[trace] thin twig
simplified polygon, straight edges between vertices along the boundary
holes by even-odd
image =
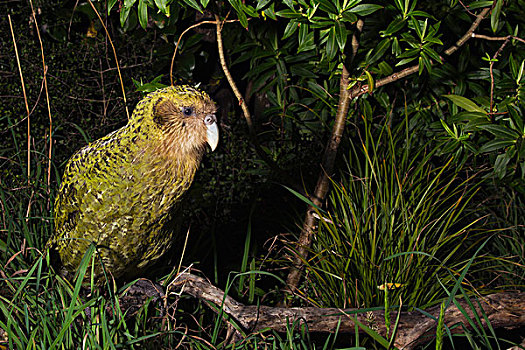
[[[221,65],[224,73],[235,95],[236,96],[243,111],[244,116],[248,125],[249,131],[253,138],[255,132],[252,119],[247,105],[242,95],[237,87],[235,82],[227,66],[226,60],[224,54],[222,35],[221,33],[223,24],[218,15],[215,15],[215,21],[217,33],[217,43]]]
[[[217,40],[217,44],[221,66],[228,82],[236,97],[243,111],[243,114],[248,126],[250,138],[256,152],[269,167],[278,174],[281,179],[295,187],[293,181],[288,174],[285,173],[277,164],[274,160],[269,157],[259,144],[253,121],[247,105],[234,80],[228,68],[225,57],[221,32],[223,24],[229,21],[221,21],[218,15],[215,15],[215,19]]]
[[[510,35],[502,37],[493,37],[485,35],[480,34],[472,33],[472,38],[482,39],[490,41],[503,41],[511,39],[517,40],[523,43],[525,43],[525,39],[520,38],[516,36]]]
[[[476,18],[476,19],[466,33],[453,45],[444,51],[445,55],[449,56],[459,49],[463,45],[472,37],[474,32],[479,26],[481,22],[490,11],[490,8],[484,8]],[[399,72],[394,73],[375,82],[375,87],[377,88],[388,84],[403,78],[407,76],[415,73],[419,71],[419,64],[412,66],[407,68]],[[351,89],[349,94],[349,98],[353,99],[362,95],[369,91],[369,85],[363,85],[361,86],[357,86]]]
[[[460,0],[459,0],[459,3],[462,5],[466,12],[473,16],[477,16],[467,8],[470,6],[463,4],[464,3]]]
[[[53,125],[48,89],[47,80],[47,76],[48,68],[45,62],[45,56],[41,37],[32,0],[30,0],[31,9],[35,27],[37,35],[40,45],[41,53],[43,68],[43,82],[45,91],[49,122],[49,133],[48,156],[47,181],[47,192],[50,193],[51,164],[52,148],[52,129]]]
[[[489,114],[493,114],[493,107],[494,95],[493,97],[494,91],[494,81],[493,70],[493,66],[497,59],[497,58],[510,39],[510,36],[507,38],[496,52],[492,58],[490,62],[489,68],[491,81],[490,100],[490,105]]]
[[[172,86],[174,85],[173,78],[173,71],[174,63],[177,52],[180,42],[182,38],[188,31],[192,29],[200,26],[204,24],[216,24],[216,21],[209,20],[205,20],[192,25],[184,30],[180,35],[177,41],[174,52],[172,58],[170,68],[170,82]],[[226,20],[228,21],[223,21],[226,23],[236,22],[239,20]]]
[[[175,48],[172,58],[170,68],[170,81],[172,86],[174,85],[173,78],[173,71],[174,63],[177,52],[179,45],[180,42],[183,36],[190,30],[204,24],[214,24],[217,22],[213,21],[207,20],[192,25],[183,31],[179,37],[177,42]]]
[[[91,0],[87,0],[93,9],[96,14],[106,33],[108,39],[112,48],[116,64],[122,91],[123,95],[124,104],[128,120],[130,119],[130,116],[129,111],[127,105],[127,100],[124,86],[123,81],[121,74],[120,67],[117,55],[116,50],[106,26],[99,13],[93,4]]]
[[[8,19],[12,36],[15,53],[16,58],[22,87],[24,99],[27,115],[27,179],[28,185],[30,182],[31,167],[30,160],[30,143],[31,139],[30,118],[30,113],[29,108],[23,76],[20,60],[13,28],[11,18],[8,13]]]

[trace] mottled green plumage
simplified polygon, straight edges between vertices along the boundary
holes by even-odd
[[[48,246],[57,250],[63,267],[71,273],[76,270],[89,244],[94,242],[106,269],[116,278],[129,278],[137,276],[166,252],[174,239],[174,231],[167,226],[174,206],[189,187],[208,143],[213,150],[217,145],[218,133],[214,114],[216,107],[208,95],[188,86],[162,88],[148,95],[138,103],[127,125],[82,148],[67,163],[55,205],[55,235],[50,239]],[[96,267],[97,279],[101,273],[100,267]]]

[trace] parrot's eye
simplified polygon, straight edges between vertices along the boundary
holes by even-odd
[[[183,110],[183,114],[186,116],[190,116],[194,114],[194,109],[191,107],[184,107]]]

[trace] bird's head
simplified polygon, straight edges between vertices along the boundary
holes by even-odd
[[[148,95],[138,103],[130,121],[137,126],[147,124],[153,127],[160,139],[159,152],[167,152],[171,151],[202,154],[205,149],[205,144],[209,145],[212,151],[217,147],[219,136],[216,117],[216,105],[207,94],[192,87],[184,85],[180,86],[172,86],[158,90]]]

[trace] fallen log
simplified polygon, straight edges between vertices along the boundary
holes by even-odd
[[[306,324],[310,332],[335,332],[339,324],[339,332],[354,332],[356,328],[354,319],[386,337],[387,333],[384,310],[373,310],[303,307],[293,307],[289,308],[277,307],[244,305],[227,295],[204,278],[187,273],[179,274],[175,281],[170,284],[167,292],[181,291],[199,299],[209,302],[221,307],[224,312],[239,323],[247,331],[254,332],[269,328],[279,332],[286,332],[287,326],[297,322]],[[479,316],[483,310],[493,329],[501,328],[513,329],[525,326],[525,292],[502,292],[475,298],[480,302],[473,301],[475,311]],[[397,348],[404,349],[412,349],[433,339],[436,333],[437,320],[440,312],[440,305],[425,310],[425,314],[419,311],[401,311],[394,343]],[[466,317],[459,307],[451,303],[445,312],[444,324],[449,327],[451,333],[460,333],[472,328]],[[466,312],[470,318],[474,318],[474,312],[465,299],[457,299],[456,303]],[[392,326],[397,318],[398,310],[391,310],[390,315]],[[482,327],[487,328],[486,320],[482,319]],[[359,327],[359,333],[366,333],[363,329]],[[460,323],[462,327],[451,327]]]

